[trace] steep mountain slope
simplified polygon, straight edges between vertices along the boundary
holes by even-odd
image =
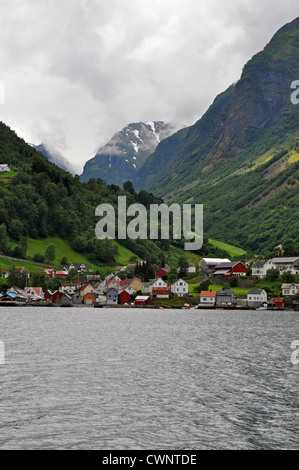
[[[58,153],[56,152],[51,151],[43,144],[37,145],[29,144],[33,147],[38,151],[42,153],[49,161],[55,164],[62,169],[73,174],[74,174],[74,171],[71,165],[68,161],[68,160]]]
[[[83,173],[80,177],[81,181],[88,181],[91,177],[104,179],[109,184],[117,184],[122,185],[122,183],[128,180],[133,180],[137,173],[142,167],[149,155],[153,153],[159,143],[175,131],[175,127],[172,125],[159,120],[154,122],[143,122],[130,124],[114,135],[112,139],[103,147],[97,153],[95,157],[90,160],[85,164]]]
[[[228,242],[239,243],[250,249],[271,248],[273,243],[280,242],[283,237],[291,235],[298,240],[299,201],[298,196],[298,148],[296,140],[299,135],[299,105],[291,104],[291,83],[299,78],[299,17],[279,30],[264,50],[253,57],[245,66],[240,80],[217,97],[209,109],[196,124],[165,139],[148,159],[134,181],[137,188],[142,187],[161,197],[178,202],[190,201],[204,203],[205,225],[208,234]]]

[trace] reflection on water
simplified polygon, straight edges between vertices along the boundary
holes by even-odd
[[[117,309],[2,308],[0,312],[0,339],[5,345],[5,365],[0,365],[0,449],[165,449],[170,450],[231,449],[299,449],[298,398],[299,366],[291,364],[291,343],[299,338],[299,314],[282,312],[169,310]]]

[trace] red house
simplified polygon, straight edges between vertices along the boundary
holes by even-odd
[[[129,293],[125,290],[123,290],[123,291],[119,293],[118,300],[120,304],[126,304],[130,302],[130,297],[131,297]]]
[[[285,308],[285,299],[283,298],[272,298],[271,300],[275,305],[278,308]]]
[[[162,278],[167,277],[168,273],[172,270],[170,268],[166,267],[162,268],[159,268],[155,273],[155,277],[157,278],[161,277]]]
[[[151,304],[151,298],[148,296],[137,296],[135,299],[134,305],[136,306],[149,305]]]
[[[214,276],[217,277],[222,277],[225,279],[227,279],[233,276],[245,276],[246,274],[246,265],[243,263],[239,261],[235,262],[223,263],[217,265],[214,270]]]

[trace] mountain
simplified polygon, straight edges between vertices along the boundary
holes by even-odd
[[[60,246],[60,253],[65,250],[61,246],[68,246],[78,254],[78,259],[82,256],[96,266],[104,269],[127,263],[131,257],[147,260],[154,266],[166,262],[171,266],[176,266],[179,258],[183,256],[194,263],[199,259],[198,254],[184,252],[184,240],[154,240],[148,239],[100,240],[95,237],[95,228],[100,219],[95,216],[95,210],[99,204],[111,204],[117,214],[119,196],[126,196],[128,205],[140,203],[149,208],[150,204],[160,204],[161,200],[143,190],[139,193],[124,190],[115,185],[107,185],[104,181],[92,179],[86,184],[49,161],[43,154],[27,143],[5,124],[0,121],[0,163],[9,165],[11,172],[0,174],[0,254],[22,258],[29,254],[40,261],[48,242],[52,244],[57,238],[57,253]],[[209,245],[206,238],[204,242],[206,254],[226,256],[221,249]],[[62,254],[68,256],[67,250]],[[66,243],[59,243],[62,239]]]
[[[81,181],[88,181],[91,177],[104,179],[108,184],[116,184],[121,185],[126,181],[132,181],[135,177],[139,169],[141,169],[149,155],[153,153],[159,143],[164,139],[170,135],[176,130],[175,126],[162,121],[156,121],[152,122],[147,122],[131,123],[120,131],[116,133],[113,137],[104,147],[100,148],[95,157],[90,160],[85,164],[83,173],[80,177]]]
[[[74,171],[71,165],[66,158],[64,158],[61,154],[56,151],[51,151],[43,144],[37,145],[29,144],[33,147],[38,151],[42,153],[49,161],[55,164],[62,169],[74,175]]]
[[[192,126],[181,130],[161,142],[136,176],[134,186],[139,189],[144,188],[169,201],[204,203],[204,228],[208,235],[230,243],[239,244],[250,250],[271,249],[288,236],[298,240],[299,200],[298,193],[299,173],[299,106],[291,103],[291,83],[299,78],[299,17],[295,20],[281,28],[263,50],[257,54],[245,65],[240,80],[218,96],[202,118]]]

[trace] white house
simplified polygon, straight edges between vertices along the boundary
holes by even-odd
[[[267,302],[267,294],[265,290],[263,289],[252,289],[248,292],[247,297],[247,305],[250,307],[257,307]]]
[[[6,164],[0,164],[0,173],[8,172],[11,171],[10,167]]]
[[[108,286],[107,285],[105,280],[98,282],[95,287],[95,290],[98,295],[102,295],[108,290]]]
[[[201,305],[214,306],[216,302],[216,291],[201,291],[200,296],[200,303]]]
[[[293,283],[292,284],[288,283],[284,283],[283,285],[282,283],[282,296],[285,297],[292,297],[299,293],[299,284]]]
[[[44,298],[44,293],[42,288],[40,287],[25,287],[25,293],[27,298],[34,301],[39,300],[43,300]]]
[[[175,295],[180,297],[188,294],[189,290],[189,286],[187,282],[182,279],[179,279],[171,285],[171,293],[173,293]]]
[[[167,288],[168,286],[168,285],[162,278],[158,278],[153,281],[153,282],[149,284],[149,292],[151,296],[152,294],[153,287],[154,288]]]
[[[299,274],[299,257],[279,257],[277,258],[273,258],[272,261],[276,268],[277,269],[279,270],[280,274],[284,274],[283,273],[288,271],[292,274]]]
[[[277,269],[275,265],[272,260],[258,260],[253,263],[252,268],[252,276],[262,279],[266,278],[267,272],[268,270],[273,269]]]

